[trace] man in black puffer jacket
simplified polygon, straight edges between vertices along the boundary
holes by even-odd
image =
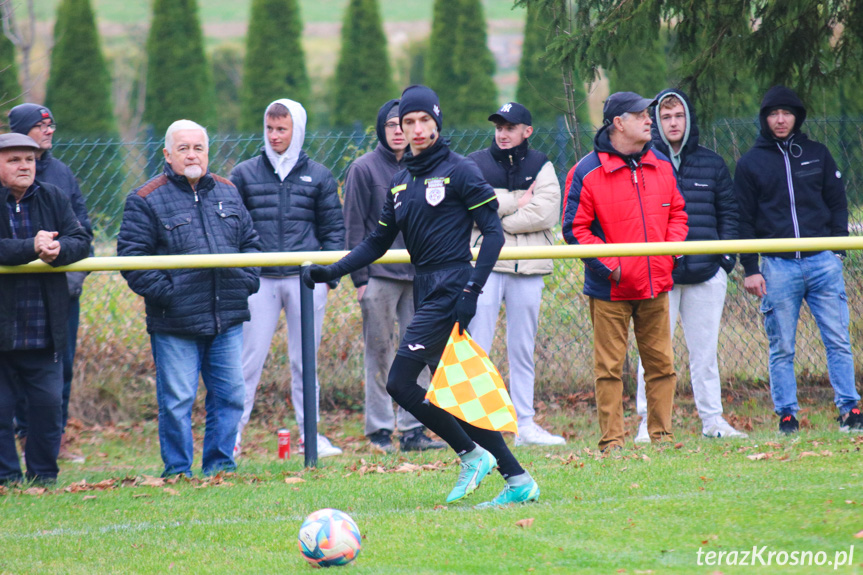
[[[236,468],[233,449],[243,405],[244,390],[241,360],[243,322],[249,319],[248,296],[258,290],[258,268],[227,268],[131,270],[121,272],[132,290],[144,298],[155,366],[161,455],[165,466],[163,476],[179,474],[191,475],[193,448],[191,417],[200,372],[207,389],[205,404],[207,414],[202,466],[205,475]],[[187,119],[175,122],[167,129],[164,152],[166,160],[164,172],[127,196],[117,247],[118,256],[131,256],[259,253],[260,243],[249,216],[233,183],[208,171],[208,140],[205,128]]]
[[[25,447],[27,480],[52,483],[58,475],[57,457],[62,434],[62,355],[65,348],[69,300],[65,273],[0,275],[0,484],[19,481],[22,477],[12,426],[16,397],[23,396],[28,400],[29,437]],[[65,193],[54,186],[35,181],[37,143],[28,136],[13,133],[0,135],[0,209],[4,210],[0,223],[0,265],[22,265],[39,259],[55,267],[69,264],[87,257],[91,236],[80,224]]]
[[[771,238],[841,237],[848,235],[848,205],[841,174],[827,147],[808,138],[801,130],[807,111],[795,92],[783,86],[774,86],[764,95],[759,116],[761,132],[752,148],[738,160],[735,177],[735,186],[740,212],[740,239]],[[855,388],[855,371],[849,331],[849,313],[843,274],[844,251],[764,253],[759,270],[758,254],[741,254],[746,277],[744,285],[747,292],[762,298],[760,307],[769,341],[769,369],[771,390],[775,412],[780,416],[779,431],[787,434],[794,433],[800,428],[795,414],[798,410],[796,379],[794,367],[795,341],[800,308],[805,299],[819,327],[826,351],[829,376],[839,414],[839,430],[863,432],[863,416],[858,405],[860,397]]]
[[[736,258],[732,255],[704,254],[682,256],[673,272],[674,288],[669,294],[669,306],[672,335],[679,316],[682,323],[690,360],[690,375],[696,407],[702,422],[702,434],[707,437],[746,437],[746,434],[734,429],[722,416],[723,411],[717,355],[718,339],[727,286],[727,277],[734,267]],[[685,201],[689,227],[687,241],[737,240],[738,212],[731,176],[723,159],[716,153],[700,145],[695,112],[686,94],[674,88],[657,94],[658,105],[653,109],[652,145],[671,159]],[[643,366],[639,362],[638,376],[637,411],[642,417],[635,443],[649,443],[646,421],[647,412]]]
[[[56,134],[56,124],[52,112],[46,107],[31,103],[26,103],[13,107],[8,114],[10,130],[16,133],[27,135],[37,142],[40,148],[36,153],[36,177],[40,183],[54,185],[69,197],[73,210],[81,225],[89,235],[93,235],[86,205],[75,175],[67,165],[52,156],[53,138]],[[80,312],[80,299],[84,281],[89,272],[66,272],[66,276],[69,293],[69,307],[67,337],[67,344],[63,354],[63,430],[65,431],[67,421]],[[27,406],[25,398],[19,398],[16,414],[16,434],[25,442],[27,433]],[[59,458],[82,462],[81,458],[70,453],[67,447],[67,437],[64,432]],[[90,255],[94,255],[91,247]]]
[[[290,99],[281,99],[269,104],[264,115],[264,148],[261,154],[236,166],[229,178],[236,185],[253,220],[265,252],[324,251],[344,250],[345,230],[337,183],[330,170],[309,158],[302,149],[306,126],[306,112],[302,105]],[[288,332],[288,349],[291,366],[291,395],[302,444],[304,440],[303,393],[303,374],[300,314],[300,282],[298,266],[261,268],[261,289],[249,302],[252,318],[244,325],[243,368],[246,391],[244,411],[236,441],[236,451],[240,449],[243,428],[248,422],[262,371],[281,312],[285,310]],[[315,324],[315,354],[319,345],[329,286],[321,285],[314,292]],[[338,455],[342,451],[333,446],[326,437],[320,434],[317,441],[319,457]],[[336,288],[337,282],[330,282],[329,289]]]

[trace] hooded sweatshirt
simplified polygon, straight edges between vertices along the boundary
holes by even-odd
[[[653,110],[652,142],[655,149],[665,154],[672,160],[679,187],[686,203],[685,210],[688,216],[688,231],[686,239],[692,241],[729,240],[737,239],[738,213],[733,183],[725,162],[719,155],[699,144],[699,131],[695,112],[686,94],[680,90],[668,89],[657,95],[658,104]],[[736,260],[734,255],[701,254],[682,256],[672,274],[675,284],[692,284],[704,282],[713,277],[720,266],[729,274],[733,268]],[[660,119],[662,102],[670,96],[676,96],[682,103],[686,117],[686,125],[679,151],[675,153],[662,129]]]
[[[752,148],[738,160],[734,182],[740,212],[739,239],[826,237],[848,236],[848,207],[842,175],[827,147],[808,138],[801,130],[806,118],[806,108],[793,91],[783,86],[775,86],[768,91],[763,99],[759,116],[761,132]],[[795,115],[795,123],[792,133],[782,141],[774,137],[767,123],[769,113],[778,108],[788,109]],[[740,258],[747,276],[760,273],[757,254],[741,254]],[[796,252],[766,254],[772,257],[803,258],[819,252]]]
[[[396,159],[396,155],[387,143],[384,125],[391,110],[398,105],[399,100],[390,100],[379,111],[377,119],[376,132],[379,141],[375,149],[354,161],[348,169],[344,186],[344,215],[346,230],[346,249],[352,249],[361,243],[378,226],[378,221],[391,188],[393,178],[397,172],[404,168],[404,163]],[[407,264],[374,264],[359,269],[350,274],[355,287],[366,285],[370,277],[376,277],[404,281],[412,281],[414,277],[413,265]],[[403,235],[399,233],[390,249],[406,249]]]
[[[297,102],[289,99],[279,99],[268,105],[264,115],[264,149],[271,164],[281,180],[285,179],[298,162],[304,141],[307,119],[307,115],[303,106]],[[267,113],[274,104],[281,104],[288,108],[292,118],[293,129],[291,142],[287,150],[281,154],[276,153],[273,149],[267,136],[266,121]]]

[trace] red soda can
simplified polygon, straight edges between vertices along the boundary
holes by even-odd
[[[287,429],[278,429],[278,459],[290,459],[291,454],[290,443],[290,431]]]

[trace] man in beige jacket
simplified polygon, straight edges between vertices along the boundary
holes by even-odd
[[[495,137],[490,147],[473,153],[469,156],[478,166],[483,176],[495,189],[499,206],[498,212],[505,235],[505,247],[540,246],[552,245],[555,240],[552,228],[560,218],[560,186],[553,166],[544,153],[529,149],[528,139],[533,131],[530,111],[520,104],[510,101],[489,117],[495,126]],[[473,338],[487,351],[491,348],[502,301],[506,303],[507,323],[507,343],[510,378],[510,391],[518,418],[519,433],[515,444],[557,445],[566,443],[564,438],[550,433],[534,422],[534,352],[540,306],[544,284],[543,276],[553,272],[553,260],[498,260],[478,300],[477,311],[469,330]],[[482,240],[479,230],[474,228],[473,246],[478,247]]]

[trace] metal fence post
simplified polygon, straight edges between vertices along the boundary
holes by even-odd
[[[318,455],[317,446],[317,400],[316,377],[316,364],[314,323],[314,290],[307,287],[301,280],[300,283],[301,328],[303,384],[304,435],[306,439],[304,446],[305,467],[316,467]],[[311,265],[307,262],[303,267]]]

